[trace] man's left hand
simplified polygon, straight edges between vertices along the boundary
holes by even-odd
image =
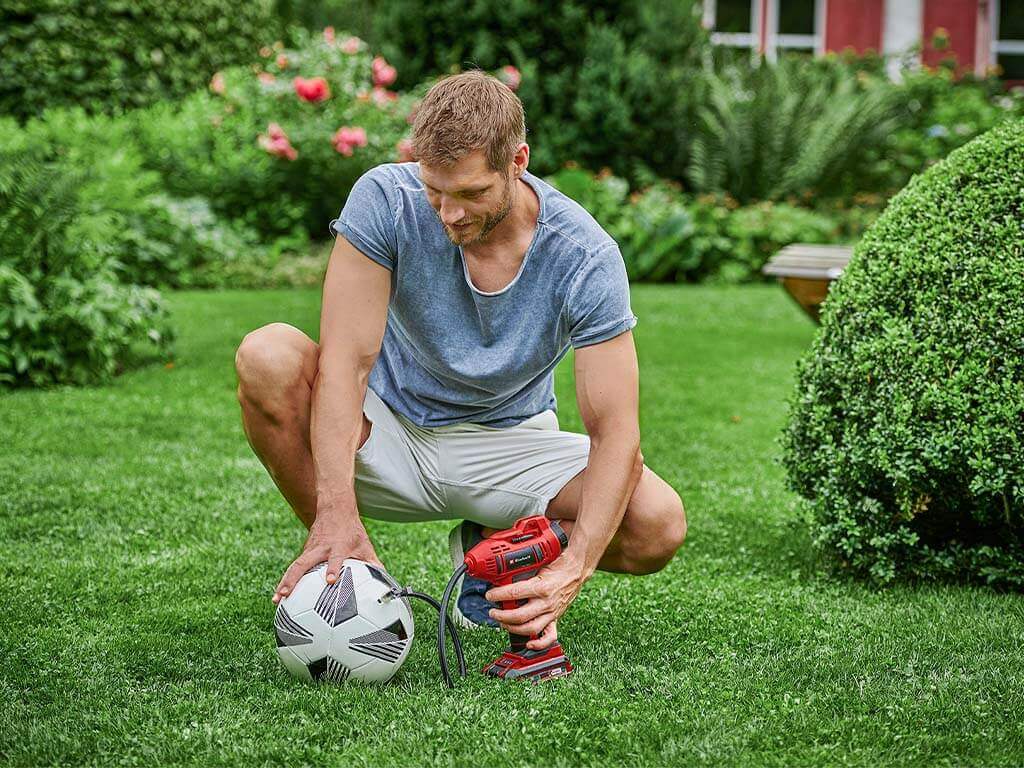
[[[489,615],[510,633],[526,636],[539,635],[536,639],[528,642],[526,647],[536,650],[547,648],[557,640],[556,622],[577,596],[588,576],[582,562],[566,552],[551,564],[541,569],[531,579],[491,588],[485,595],[487,600],[497,603],[501,601],[528,600],[525,605],[511,610],[492,609]]]

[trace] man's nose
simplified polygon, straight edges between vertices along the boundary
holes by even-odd
[[[450,226],[460,222],[465,218],[465,212],[463,208],[452,201],[447,201],[442,197],[440,212],[440,217],[445,224]]]

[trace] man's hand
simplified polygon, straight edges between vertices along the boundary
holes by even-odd
[[[321,562],[328,562],[326,578],[328,583],[333,583],[338,578],[343,560],[347,558],[360,559],[384,567],[378,557],[362,523],[357,516],[349,517],[319,513],[310,530],[303,552],[286,571],[278,585],[272,599],[275,604],[288,594],[301,577],[311,568]]]
[[[492,588],[484,595],[490,602],[525,599],[529,600],[525,605],[511,610],[492,609],[489,614],[508,632],[524,636],[539,635],[536,639],[528,642],[527,647],[533,650],[547,648],[557,640],[556,622],[578,595],[584,583],[589,576],[584,564],[565,551],[554,562],[538,571],[537,575],[527,580]]]

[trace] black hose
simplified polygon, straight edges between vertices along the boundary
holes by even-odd
[[[448,616],[446,611],[442,611],[441,604],[434,598],[426,594],[414,591],[407,587],[394,593],[398,597],[414,597],[422,600],[433,606],[439,612],[439,622],[442,626],[441,632],[442,644],[442,650],[439,655],[440,662],[443,676],[448,687],[452,687],[451,677],[444,651],[444,628],[446,626],[456,653],[460,677],[466,677],[467,671],[463,650],[454,624]]]
[[[451,624],[448,614],[448,607],[454,587],[459,579],[467,570],[467,566],[464,562],[455,570],[446,587],[439,605],[439,620],[437,638],[437,650],[443,678],[448,689],[454,687],[448,667],[446,655],[445,627]],[[461,662],[462,658],[461,645],[455,641],[454,629],[452,633],[454,646]],[[461,676],[466,677],[464,662],[461,667]]]

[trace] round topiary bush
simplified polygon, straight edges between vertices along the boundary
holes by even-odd
[[[1014,120],[978,138],[916,178],[896,197],[861,241],[843,278],[834,285],[824,307],[821,327],[810,350],[798,366],[798,381],[784,438],[784,461],[792,488],[808,500],[816,542],[838,555],[840,564],[883,583],[902,575],[927,578],[962,576],[1000,586],[1024,587],[1024,122]]]

